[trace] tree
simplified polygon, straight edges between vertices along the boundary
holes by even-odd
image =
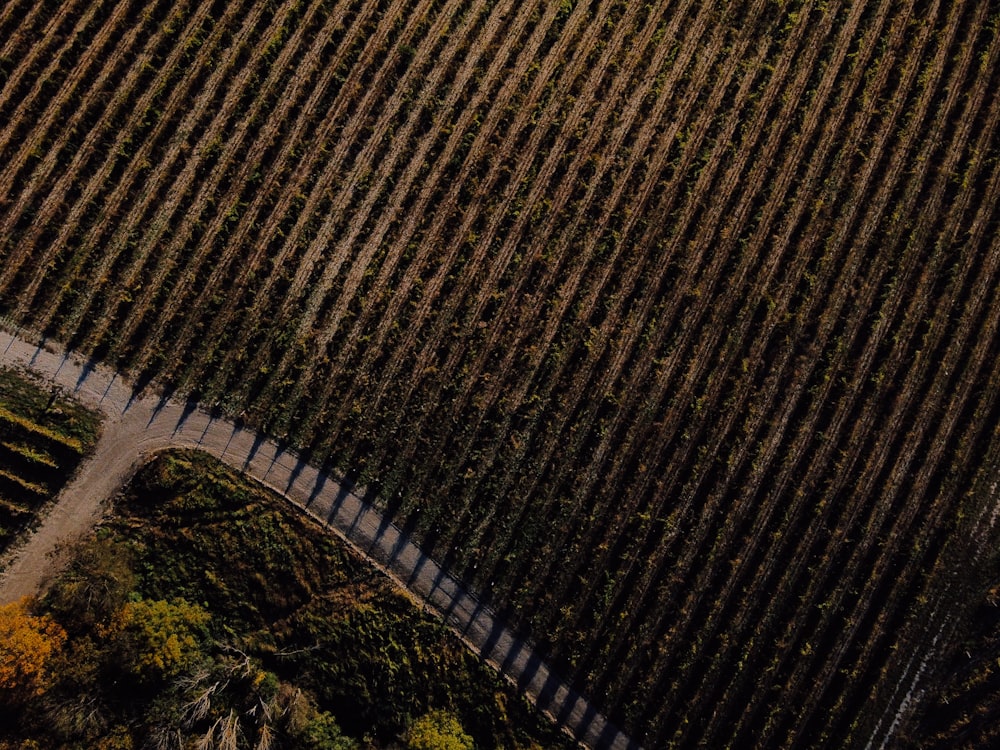
[[[112,539],[99,537],[82,543],[75,551],[68,569],[61,574],[45,598],[46,606],[72,634],[88,631],[97,623],[105,624],[119,613],[135,583],[135,576],[132,570],[132,557],[125,545],[117,543]]]
[[[200,607],[179,598],[172,600],[140,600],[126,603],[112,625],[111,632],[120,643],[126,668],[146,682],[173,677],[183,673],[202,656],[202,645],[207,634],[206,629],[211,615]]]
[[[15,705],[44,692],[48,684],[47,666],[51,658],[61,650],[66,640],[66,634],[62,627],[48,616],[34,616],[28,611],[29,600],[25,597],[19,601],[0,606],[0,704]]]
[[[435,710],[414,721],[407,734],[407,747],[411,750],[474,750],[474,743],[472,739],[464,730],[458,719],[448,711],[440,710]]]
[[[355,750],[358,746],[357,742],[343,733],[335,719],[330,713],[324,711],[315,715],[305,727],[299,740],[304,748],[311,750]]]

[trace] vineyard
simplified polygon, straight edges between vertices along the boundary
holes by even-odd
[[[735,0],[731,2],[588,0],[151,0],[8,1],[0,7],[0,314],[137,376],[192,395],[261,428],[370,487],[386,510],[521,629],[577,687],[644,746],[880,747],[915,714],[970,605],[981,599],[994,532],[1000,408],[1000,14],[991,0]]]
[[[78,404],[8,370],[0,369],[0,556],[4,553],[20,532],[33,524],[40,509],[59,492],[82,459],[95,445],[100,419]]]

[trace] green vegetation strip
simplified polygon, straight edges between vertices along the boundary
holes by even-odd
[[[0,443],[0,447],[8,450],[12,453],[22,457],[30,462],[42,465],[54,469],[58,468],[57,462],[49,455],[36,449],[29,445],[13,442],[4,441]]]
[[[46,487],[30,481],[16,474],[0,468],[0,479],[7,480],[24,491],[35,494],[40,496],[44,496],[48,494]]]
[[[6,426],[18,429],[29,434],[34,435],[66,447],[79,454],[84,453],[84,446],[79,440],[59,433],[36,423],[27,418],[14,413],[0,405],[0,419]]]

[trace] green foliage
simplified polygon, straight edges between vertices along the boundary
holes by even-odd
[[[344,735],[334,716],[328,712],[322,712],[313,717],[306,726],[299,738],[303,750],[354,750],[359,746],[356,741]]]
[[[81,632],[91,629],[96,625],[106,625],[120,612],[136,583],[136,577],[132,569],[132,554],[127,546],[104,534],[81,542],[67,568],[54,583],[45,597],[45,604],[71,632]]]
[[[175,677],[187,671],[202,658],[210,615],[205,610],[182,599],[149,601],[141,600],[127,602],[112,625],[112,634],[129,669],[144,681],[156,681]]]
[[[80,546],[67,571],[53,585],[42,606],[71,633],[65,647],[53,658],[51,673],[58,676],[45,698],[12,723],[21,739],[40,739],[43,747],[221,747],[323,750],[348,750],[360,746],[352,737],[365,737],[365,747],[398,747],[413,719],[446,707],[480,748],[566,747],[565,741],[444,628],[421,613],[382,576],[273,495],[255,488],[200,453],[164,454],[137,474],[99,536]]]
[[[459,720],[452,714],[443,710],[435,710],[414,721],[407,734],[407,747],[411,750],[474,750],[475,746],[472,739],[464,730]]]
[[[258,630],[269,622],[284,619],[323,588],[344,583],[348,574],[343,553],[329,537],[307,538],[305,524],[276,505],[260,501],[219,464],[199,454],[171,454],[155,462],[138,476],[129,495],[128,509],[138,523],[148,525],[148,532],[135,539],[139,554],[156,563],[139,563],[141,586],[155,598],[181,596],[191,601],[212,601],[213,607],[226,613],[226,623],[235,630]]]

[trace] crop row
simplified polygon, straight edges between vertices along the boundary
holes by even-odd
[[[0,370],[0,552],[4,551],[22,530],[33,523],[39,510],[58,492],[83,457],[93,448],[98,424],[97,418],[73,402],[48,391],[10,371]]]

